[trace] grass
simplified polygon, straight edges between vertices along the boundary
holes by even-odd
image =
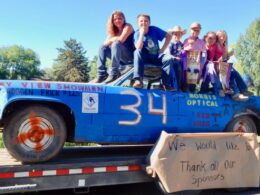
[[[4,148],[4,146],[2,136],[2,131],[1,129],[0,136],[0,148]]]

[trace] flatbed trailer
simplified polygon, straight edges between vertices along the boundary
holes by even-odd
[[[22,164],[11,157],[5,149],[0,150],[0,194],[23,192],[32,192],[49,190],[72,189],[80,190],[81,189],[87,191],[90,187],[99,186],[114,185],[148,182],[153,180],[145,173],[145,165],[146,157],[152,146],[143,145],[145,146],[108,146],[86,147],[64,147],[60,155],[52,160],[44,163],[32,164]]]
[[[152,147],[148,145],[141,146],[108,146],[86,147],[64,147],[60,155],[48,162],[35,164],[22,164],[10,156],[6,149],[0,149],[0,194],[7,194],[29,192],[34,192],[54,190],[60,190],[73,189],[77,192],[88,192],[91,187],[106,186],[125,184],[133,184],[151,182],[155,181],[149,176],[148,176],[145,170],[146,164],[146,158],[151,148]],[[221,189],[211,189],[202,191],[198,194],[211,194],[215,195],[224,194],[229,194],[229,192]],[[256,188],[250,188],[245,191],[232,192],[232,194],[242,195],[250,195],[260,193],[260,189]],[[187,194],[194,194],[190,190]],[[185,194],[185,193],[180,192],[180,194]]]

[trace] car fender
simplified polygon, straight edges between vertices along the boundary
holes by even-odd
[[[233,116],[233,118],[237,118],[238,117],[247,115],[248,116],[253,116],[259,120],[260,122],[260,118],[258,114],[250,109],[248,109],[244,112],[238,113]]]
[[[31,102],[49,102],[61,104],[67,107],[73,112],[71,108],[69,106],[59,99],[51,97],[35,96],[26,96],[18,95],[20,96],[15,96],[8,99],[3,107],[3,109],[1,119],[2,119],[6,116],[4,116],[7,111],[9,107],[15,103],[22,102],[22,101]]]

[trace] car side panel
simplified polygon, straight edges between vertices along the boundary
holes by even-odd
[[[104,125],[104,135],[109,136],[115,136],[120,143],[120,137],[124,136],[128,137],[128,142],[151,142],[158,138],[162,130],[174,131],[178,125],[177,121],[178,107],[178,103],[173,97],[171,93],[167,93],[163,91],[157,90],[152,90],[138,89],[122,87],[107,87],[104,108],[105,112]]]

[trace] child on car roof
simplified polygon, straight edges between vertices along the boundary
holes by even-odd
[[[205,62],[206,54],[206,48],[205,43],[203,40],[199,39],[199,35],[201,30],[201,24],[197,22],[195,22],[191,24],[190,29],[190,37],[187,38],[184,42],[184,47],[185,55],[183,55],[184,73],[184,84],[186,89],[187,89],[191,92],[195,92],[196,88],[196,83],[198,83],[202,73],[202,68]],[[187,54],[191,53],[191,51],[195,51],[199,53],[199,59],[194,59],[198,57],[196,56],[191,57],[191,61],[190,65],[199,64],[200,67],[195,68],[193,67],[187,67],[188,63],[187,58]],[[189,80],[193,80],[191,84]],[[194,80],[196,80],[195,84]],[[191,79],[188,78],[191,77]]]
[[[242,94],[247,92],[247,87],[239,73],[235,70],[233,66],[232,65],[230,76],[229,87],[231,87],[225,90],[228,92],[234,93],[232,97],[235,100],[239,100],[244,101],[248,100],[248,96]],[[216,33],[217,37],[217,46],[215,59],[217,60],[220,65],[221,65],[221,62],[227,62],[227,61],[229,57],[227,49],[228,49],[228,38],[227,33],[223,30],[221,30]]]
[[[160,66],[162,74],[163,89],[172,91],[175,90],[173,84],[175,76],[173,65],[173,60],[171,56],[163,53],[167,47],[171,39],[171,35],[165,31],[155,26],[150,26],[150,16],[146,14],[139,14],[137,18],[139,29],[135,31],[134,40],[136,49],[134,52],[134,80],[133,88],[142,88],[143,86],[144,69],[145,63],[151,63]],[[164,40],[163,44],[161,48],[159,46],[159,41],[161,41]]]
[[[173,57],[174,61],[173,67],[175,71],[176,76],[176,80],[180,90],[181,88],[182,90],[182,82],[183,74],[182,76],[183,65],[181,59],[181,53],[183,49],[183,44],[181,41],[181,39],[184,34],[186,34],[186,30],[182,30],[180,26],[176,26],[174,27],[168,31],[172,36],[172,39],[166,51],[166,53],[170,54]]]
[[[213,87],[213,90],[215,94],[220,96],[224,96],[224,92],[223,92],[221,84],[218,75],[219,71],[217,67],[217,63],[215,61],[218,47],[216,41],[216,39],[217,37],[215,32],[209,32],[204,36],[204,40],[206,44],[207,54],[207,61],[204,67],[203,72],[203,80],[201,84],[200,93],[205,93],[209,92],[209,84],[210,82]]]

